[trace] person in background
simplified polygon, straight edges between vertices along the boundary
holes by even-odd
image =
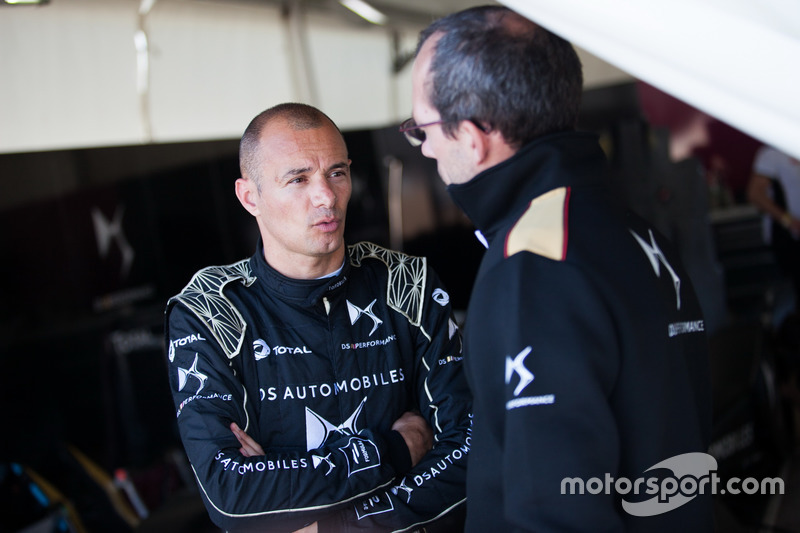
[[[328,117],[312,106],[292,103],[272,107],[253,119],[240,141],[241,178],[235,184],[236,196],[258,225],[260,238],[255,255],[231,265],[203,268],[166,308],[169,376],[180,434],[212,521],[227,531],[443,531],[462,531],[465,494],[465,465],[470,443],[471,401],[462,368],[460,334],[452,316],[448,293],[423,258],[409,256],[365,242],[347,246],[344,241],[345,214],[351,191],[350,161],[342,134]]]
[[[763,146],[758,149],[753,165],[752,174],[747,187],[747,199],[764,214],[764,239],[771,245],[776,261],[783,272],[791,279],[794,286],[795,312],[800,301],[800,160],[769,146]]]
[[[670,244],[641,219],[617,207],[604,184],[605,158],[594,135],[575,132],[582,91],[581,63],[570,43],[503,6],[484,6],[461,11],[436,21],[421,33],[412,74],[412,117],[399,128],[428,157],[433,158],[452,198],[473,222],[487,248],[474,284],[464,327],[464,362],[474,399],[474,424],[467,479],[467,531],[561,532],[566,531],[712,531],[713,521],[710,489],[687,496],[648,492],[660,482],[654,475],[706,477],[717,464],[707,452],[711,434],[711,394],[707,341],[702,314],[690,282]]]
[[[772,320],[774,326],[772,344],[775,354],[777,384],[783,400],[791,407],[792,420],[800,420],[800,327],[800,160],[765,144],[757,150],[750,179],[747,185],[747,200],[763,213],[763,234],[765,242],[770,246],[780,272],[790,280],[793,290],[793,302],[788,306],[784,306],[784,301],[775,301]]]

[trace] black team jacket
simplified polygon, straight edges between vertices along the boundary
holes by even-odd
[[[603,183],[606,160],[593,134],[569,132],[543,137],[523,147],[517,154],[466,183],[448,186],[449,193],[489,242],[471,296],[464,332],[466,374],[474,396],[474,432],[468,468],[467,532],[501,531],[506,532],[626,531],[663,532],[712,530],[710,484],[692,493],[692,480],[686,478],[685,493],[670,498],[671,488],[687,474],[708,479],[716,462],[706,454],[711,434],[711,389],[703,317],[689,279],[670,245],[641,219],[614,206]]]

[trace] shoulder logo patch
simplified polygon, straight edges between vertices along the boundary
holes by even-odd
[[[180,294],[170,299],[170,302],[180,301],[208,326],[209,330],[214,338],[224,350],[230,360],[238,354],[242,346],[246,324],[241,314],[223,294],[224,286],[234,281],[240,282],[246,286],[250,286],[255,281],[248,260],[246,259],[230,265],[208,267],[198,271]]]
[[[402,314],[415,326],[419,327],[421,324],[424,304],[423,300],[426,284],[426,259],[422,257],[416,257],[390,250],[368,242],[362,242],[349,246],[350,263],[354,266],[359,267],[364,259],[376,259],[384,263],[388,270],[388,280],[386,300],[388,306]]]
[[[507,237],[505,245],[505,257],[510,257],[516,253],[525,251],[558,261],[563,261],[566,255],[567,239],[567,217],[570,189],[565,186],[548,192],[532,200],[528,208],[510,231]]]

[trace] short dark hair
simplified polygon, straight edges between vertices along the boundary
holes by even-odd
[[[445,133],[451,136],[461,121],[469,120],[500,132],[509,144],[517,148],[544,134],[575,129],[580,111],[583,79],[581,64],[572,44],[503,6],[480,6],[458,12],[437,20],[421,33],[416,53],[430,37],[437,38],[426,89],[430,102],[440,115]]]
[[[294,130],[316,129],[323,126],[326,121],[339,130],[335,123],[324,113],[318,109],[310,105],[299,103],[282,103],[261,112],[249,123],[240,141],[239,154],[240,171],[243,177],[247,177],[255,182],[260,193],[260,174],[261,164],[260,137],[263,130],[268,123],[277,119],[285,119]]]

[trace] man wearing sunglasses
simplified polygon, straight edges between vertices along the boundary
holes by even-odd
[[[710,385],[703,317],[689,279],[669,244],[644,221],[616,207],[603,182],[605,159],[594,135],[575,132],[582,90],[581,63],[570,44],[505,7],[471,8],[435,22],[421,34],[412,74],[413,117],[400,128],[426,157],[433,157],[453,199],[474,222],[487,248],[472,291],[465,327],[465,367],[474,398],[474,433],[467,478],[467,531],[712,531],[710,489],[702,493],[653,495],[643,481],[659,481],[646,470],[665,461],[673,467],[670,477],[708,474],[713,458],[705,454],[710,440]],[[582,495],[563,491],[565,478],[573,481],[569,486],[600,480],[605,486]],[[631,483],[614,485],[622,477]]]

